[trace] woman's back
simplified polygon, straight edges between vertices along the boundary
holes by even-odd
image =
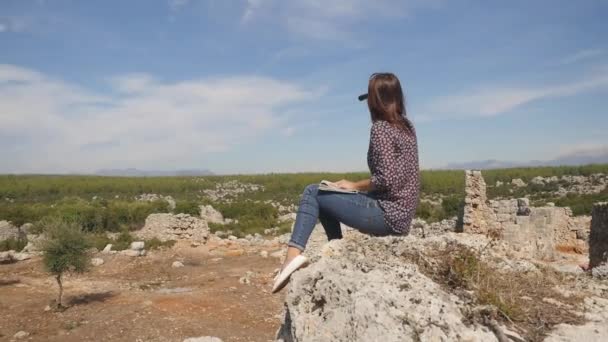
[[[417,140],[415,130],[407,118],[404,118],[409,129],[407,131],[383,120],[374,121],[371,129],[370,140],[367,159],[371,174],[371,181],[375,189],[374,194],[379,199],[379,203],[385,212],[385,219],[388,225],[396,232],[402,234],[408,233],[410,224],[414,216],[418,200],[420,184]]]

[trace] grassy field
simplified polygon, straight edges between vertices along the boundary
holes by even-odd
[[[166,202],[142,202],[134,200],[137,195],[151,193],[173,196],[177,203],[175,211],[197,215],[199,204],[211,204],[226,216],[239,221],[227,227],[240,234],[257,232],[278,225],[279,211],[267,201],[287,205],[296,204],[304,187],[322,179],[337,180],[341,179],[358,180],[368,177],[369,173],[299,173],[295,174],[278,174],[188,177],[127,177],[7,175],[0,176],[0,220],[8,220],[18,225],[28,222],[35,223],[50,217],[57,217],[81,222],[83,229],[91,233],[128,231],[140,228],[150,213],[171,211]],[[587,165],[589,166],[518,168],[483,171],[490,197],[518,197],[529,195],[533,203],[540,204],[550,201],[562,206],[571,206],[577,215],[590,214],[592,203],[608,200],[608,192],[592,195],[571,195],[560,198],[546,192],[554,189],[538,187],[515,188],[509,185],[512,178],[520,178],[528,183],[534,176],[590,175],[596,173],[608,173],[608,165]],[[454,216],[458,212],[464,197],[464,175],[462,170],[427,170],[421,172],[423,198],[442,199],[441,203],[420,202],[417,216],[430,221],[436,221]],[[230,201],[211,202],[204,192],[231,180],[263,186],[263,190],[246,192],[233,196]],[[499,190],[491,186],[497,181],[508,183]]]

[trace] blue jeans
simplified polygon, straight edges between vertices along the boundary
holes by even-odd
[[[342,238],[340,222],[369,235],[382,236],[396,234],[385,223],[383,211],[372,194],[357,193],[349,194],[318,190],[318,184],[310,184],[304,191],[300,203],[291,238],[288,245],[299,249],[303,251],[318,219],[322,224],[329,240]]]

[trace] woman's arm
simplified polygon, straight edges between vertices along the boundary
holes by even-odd
[[[345,189],[352,190],[365,191],[369,191],[373,190],[373,187],[370,179],[367,179],[355,182],[349,181],[344,179],[334,183],[339,187]]]

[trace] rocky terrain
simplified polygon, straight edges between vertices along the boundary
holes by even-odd
[[[277,235],[278,227],[238,237],[228,229],[210,232],[210,223],[219,228],[233,223],[210,205],[201,205],[199,215],[160,213],[148,215],[144,226],[133,234],[136,239],[120,252],[111,244],[93,254],[91,272],[65,280],[70,308],[62,313],[47,309],[56,289],[52,278],[43,272],[37,244],[44,236],[32,234],[32,224],[17,226],[5,221],[0,222],[0,237],[4,240],[27,236],[29,243],[24,248],[0,253],[0,340],[63,341],[101,340],[136,341],[519,341],[605,341],[608,337],[608,204],[596,203],[591,216],[574,216],[569,209],[549,204],[541,207],[533,207],[527,197],[488,200],[486,184],[481,172],[465,172],[466,193],[462,215],[430,224],[415,218],[408,237],[368,237],[343,226],[346,238],[327,243],[321,227],[316,228],[306,253],[312,261],[310,266],[295,273],[288,288],[279,295],[268,294],[273,278],[282,260],[289,234]],[[226,202],[247,191],[264,191],[259,185],[226,182],[204,192],[207,196]],[[561,179],[533,178],[533,184],[558,182],[568,191],[595,191],[606,184],[604,176],[566,179],[580,188],[569,186]],[[280,214],[279,222],[293,222],[296,207],[271,202]],[[163,201],[176,206],[171,196],[143,194],[136,201]],[[176,242],[156,250],[145,242],[153,240]],[[585,272],[579,265],[589,262],[592,270]],[[513,186],[531,186],[514,179]]]

